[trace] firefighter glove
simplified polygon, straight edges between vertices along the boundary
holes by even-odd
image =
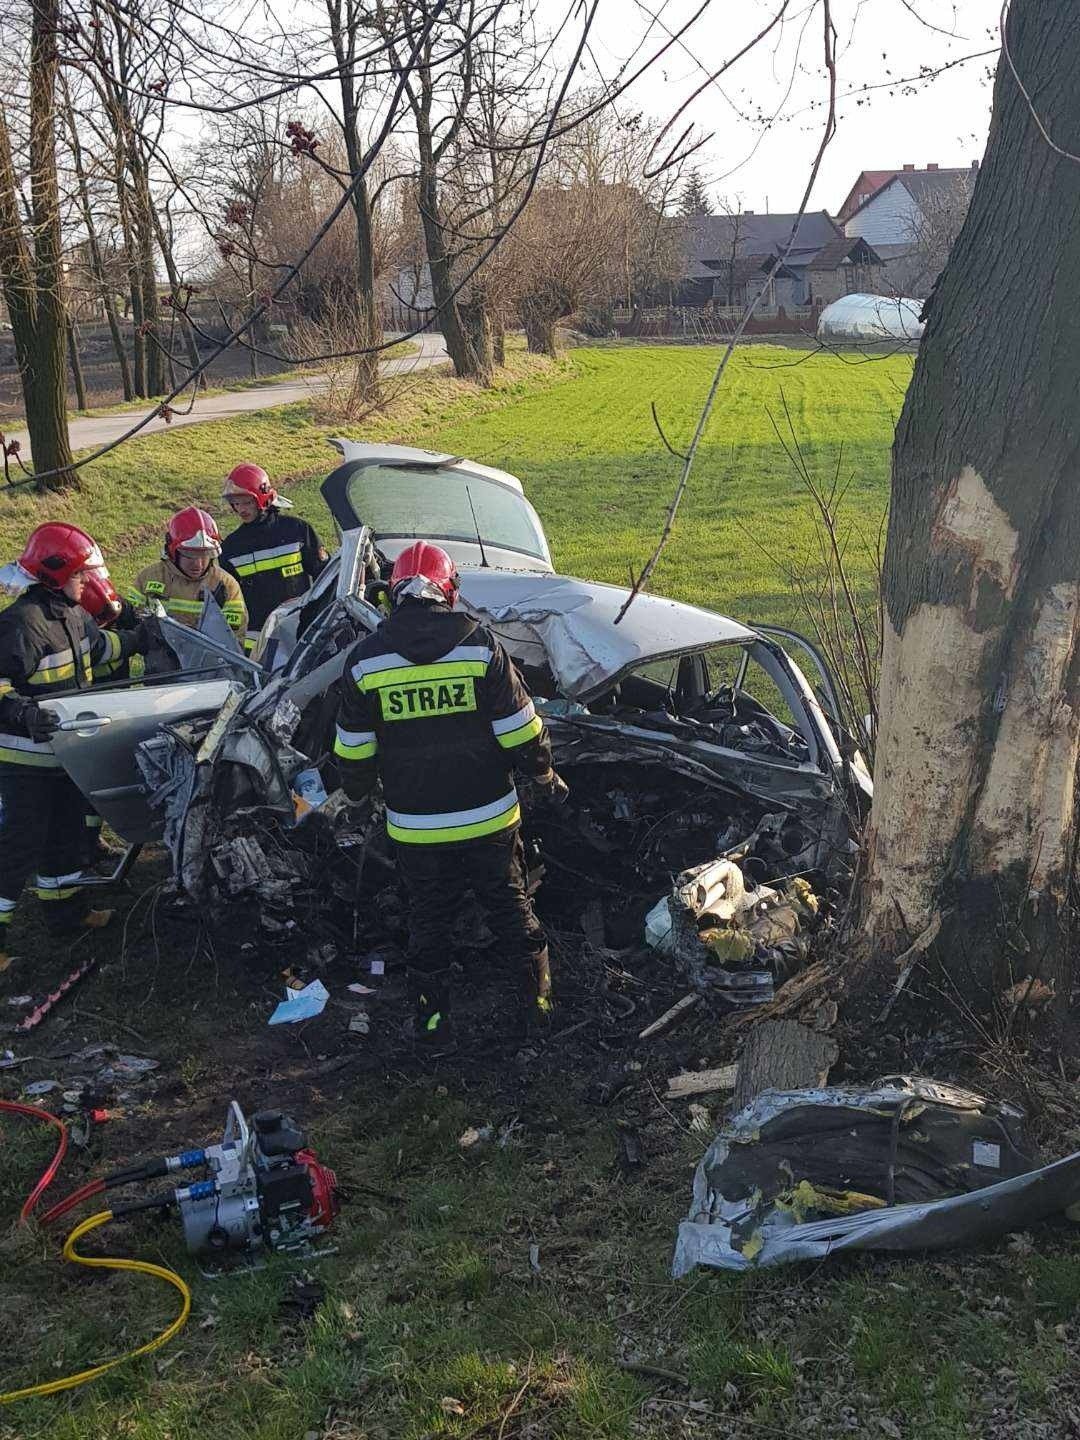
[[[30,701],[25,704],[20,717],[28,732],[31,739],[36,743],[47,743],[59,728],[59,722],[55,714]]]
[[[540,777],[535,781],[541,798],[554,805],[561,806],[567,801],[570,792],[567,784],[553,769],[548,776]]]

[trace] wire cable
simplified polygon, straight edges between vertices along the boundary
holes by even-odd
[[[68,1236],[63,1248],[63,1259],[88,1267],[135,1272],[160,1279],[173,1286],[181,1295],[181,1311],[170,1324],[151,1340],[136,1348],[72,1375],[0,1394],[0,1405],[38,1396],[47,1396],[71,1389],[95,1379],[127,1361],[150,1354],[166,1344],[179,1333],[188,1320],[191,1307],[191,1292],[184,1280],[172,1270],[151,1262],[106,1256],[93,1257],[80,1254],[75,1247],[83,1237],[113,1219],[113,1211],[105,1210],[82,1220]]]

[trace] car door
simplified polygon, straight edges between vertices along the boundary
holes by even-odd
[[[131,844],[161,837],[162,817],[151,810],[135,758],[135,747],[163,727],[200,716],[216,714],[230,695],[245,688],[230,679],[171,678],[165,683],[112,688],[98,687],[48,699],[45,707],[56,713],[61,724],[52,741],[54,752],[69,776],[116,833]]]

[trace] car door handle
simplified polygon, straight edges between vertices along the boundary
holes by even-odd
[[[58,730],[65,732],[77,732],[104,727],[112,723],[112,717],[87,715],[75,719],[59,722]]]

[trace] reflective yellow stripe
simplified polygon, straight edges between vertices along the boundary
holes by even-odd
[[[164,607],[167,612],[182,614],[201,614],[204,602],[197,600],[187,600],[171,597],[164,600]]]
[[[0,696],[10,693],[14,691],[13,683],[8,679],[4,678],[0,678]]]
[[[109,630],[102,631],[105,640],[108,653],[106,657],[107,661],[115,661],[120,658],[121,652],[121,642],[119,636],[116,632]]]
[[[103,825],[103,818],[98,814],[87,813],[84,818],[84,823],[87,828],[97,829],[101,829]]]
[[[514,748],[533,739],[541,733],[543,726],[543,722],[539,716],[535,716],[516,730],[495,736],[499,744],[504,748]]]
[[[391,821],[387,820],[387,832],[390,838],[402,843],[419,844],[430,844],[447,843],[477,838],[508,828],[520,822],[520,807],[516,801],[508,810],[489,819],[469,824],[432,829],[417,829],[402,827]]]
[[[27,677],[27,685],[39,685],[59,683],[64,680],[74,678],[75,672],[75,665],[73,661],[66,664],[52,667],[38,669]]]
[[[10,924],[15,910],[10,910],[0,911],[0,924],[5,925]]]
[[[246,564],[235,564],[235,569],[238,576],[246,578],[254,574],[284,569],[294,566],[299,567],[290,573],[302,573],[302,562],[300,550],[283,555],[276,556]]]
[[[51,751],[43,752],[35,752],[16,749],[0,745],[0,762],[12,763],[49,768],[58,768],[59,764],[55,756]]]
[[[37,890],[38,898],[43,901],[55,901],[66,900],[79,893],[79,887],[73,887],[61,889],[56,889],[38,886]]]
[[[364,692],[375,690],[394,684],[464,678],[472,676],[485,676],[488,664],[483,661],[453,661],[422,665],[399,667],[363,674],[356,679],[357,688]]]
[[[245,617],[244,607],[240,601],[228,601],[222,607],[223,613],[229,626],[234,629],[243,628]]]
[[[129,603],[137,607],[146,604],[146,597],[140,590],[132,585],[125,593],[125,597]]]
[[[338,756],[351,761],[360,761],[373,758],[377,752],[377,741],[366,742],[356,745],[350,745],[337,738],[332,751]]]

